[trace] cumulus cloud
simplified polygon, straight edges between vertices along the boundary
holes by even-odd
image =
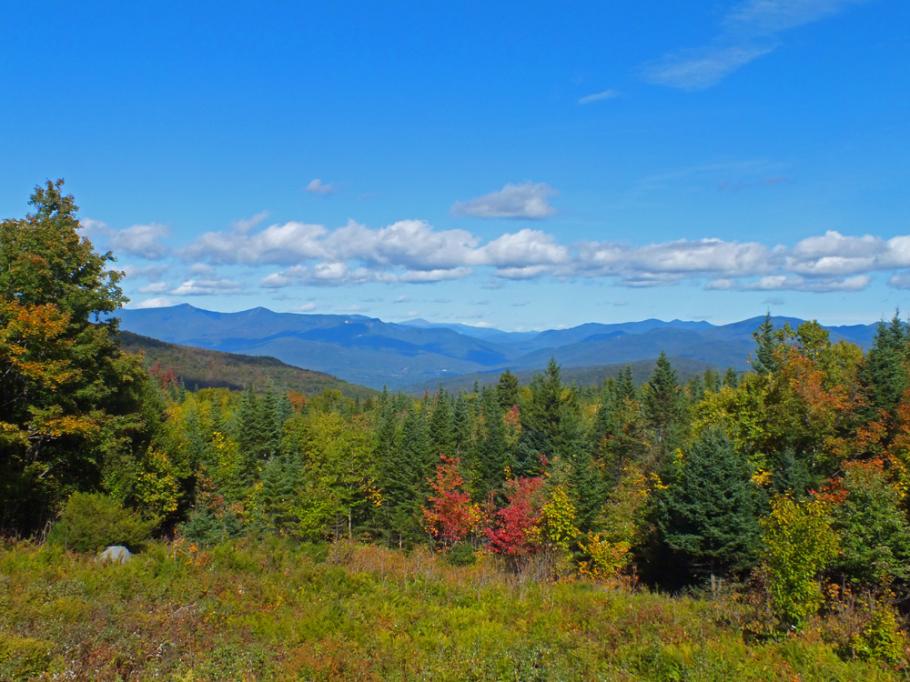
[[[865,289],[869,284],[871,280],[868,275],[860,275],[844,278],[836,278],[814,279],[786,274],[764,276],[755,282],[742,285],[740,289],[765,291],[774,290],[787,290],[802,291],[818,293],[859,291]]]
[[[166,307],[174,305],[174,301],[166,297],[154,297],[139,302],[132,306],[131,307],[140,309]]]
[[[234,292],[240,289],[239,283],[228,279],[190,279],[185,281],[171,291],[172,295],[184,296],[209,295]]]
[[[169,285],[165,282],[154,282],[143,286],[139,290],[140,293],[149,294],[164,293],[169,290]]]
[[[555,211],[547,201],[556,191],[546,183],[525,182],[516,184],[509,183],[499,190],[470,200],[457,202],[452,207],[453,215],[486,218],[504,218],[537,220],[551,216]]]
[[[124,253],[150,260],[159,260],[169,255],[169,248],[163,243],[170,233],[166,226],[158,224],[147,224],[145,225],[136,225],[120,230],[111,230],[109,236],[110,246],[118,253]]]
[[[139,293],[179,296],[209,295],[240,290],[237,281],[217,277],[214,266],[225,265],[258,269],[261,287],[277,289],[298,286],[347,286],[372,283],[401,284],[431,283],[463,279],[479,272],[487,277],[485,287],[502,287],[507,280],[606,278],[626,287],[659,287],[694,281],[709,290],[790,290],[819,293],[860,291],[870,285],[873,273],[901,270],[910,273],[910,234],[887,238],[871,235],[851,235],[832,230],[802,239],[791,245],[704,237],[636,245],[610,241],[566,243],[544,230],[527,228],[501,233],[486,240],[465,229],[440,229],[423,220],[409,219],[374,228],[352,221],[336,228],[295,221],[205,233],[180,253],[188,268],[187,279],[171,290],[159,282],[160,274],[145,274],[150,283],[139,289]],[[910,274],[894,274],[888,281],[892,287],[907,288]],[[132,276],[139,276],[145,267],[126,266]],[[260,267],[272,266],[273,271],[263,276]]]
[[[891,287],[904,290],[910,289],[910,272],[905,271],[903,272],[896,273],[889,278],[888,283]]]
[[[327,195],[331,194],[336,190],[332,184],[324,182],[319,178],[313,178],[307,185],[305,189],[309,193],[321,195]]]

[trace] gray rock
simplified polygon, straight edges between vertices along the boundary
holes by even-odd
[[[124,546],[116,545],[106,547],[99,555],[97,560],[102,563],[116,563],[123,564],[130,560],[133,554]]]

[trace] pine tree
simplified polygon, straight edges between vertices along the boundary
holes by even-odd
[[[666,490],[659,496],[657,523],[663,541],[679,559],[683,560],[692,576],[698,579],[749,569],[755,560],[759,539],[758,512],[756,490],[751,480],[751,469],[747,461],[735,451],[726,436],[717,429],[708,429],[688,451]]]

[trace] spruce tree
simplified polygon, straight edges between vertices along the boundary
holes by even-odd
[[[454,454],[457,456],[462,456],[469,452],[471,445],[471,417],[468,404],[462,393],[459,394],[455,402],[453,417],[453,426]]]
[[[498,401],[502,410],[507,410],[518,404],[519,398],[519,382],[517,378],[511,371],[507,369],[501,374],[496,388]]]
[[[455,456],[455,438],[451,399],[444,389],[440,389],[437,394],[430,419],[429,430],[429,436],[433,453],[437,457],[442,453],[451,457]]]
[[[485,500],[493,492],[499,491],[505,478],[505,469],[509,463],[501,410],[497,395],[492,389],[484,389],[480,395],[481,427],[471,466],[471,478],[476,499]]]
[[[889,419],[893,419],[898,403],[910,384],[907,365],[908,361],[908,334],[905,326],[896,312],[890,323],[880,322],[877,329],[873,345],[867,355],[860,374],[863,390],[868,402],[868,407],[864,416],[869,420],[879,419],[883,415]]]
[[[757,490],[751,480],[751,469],[746,459],[737,453],[724,433],[714,427],[705,432],[689,450],[657,502],[657,525],[663,542],[684,564],[693,578],[702,579],[710,575],[722,575],[749,569],[754,562],[759,542]]]
[[[530,398],[521,411],[521,421],[522,431],[515,459],[514,473],[518,476],[532,476],[541,473],[543,462],[561,454],[560,450],[564,409],[564,399],[559,367],[552,358],[545,372],[534,377],[530,386]]]
[[[657,468],[660,469],[666,466],[673,451],[681,445],[686,426],[685,401],[675,370],[664,353],[661,353],[643,394],[643,404],[645,416],[653,437]]]
[[[754,371],[760,374],[773,373],[777,368],[776,352],[780,344],[780,335],[775,330],[770,313],[766,313],[764,320],[753,334],[753,338],[756,343],[756,350],[751,362]]]

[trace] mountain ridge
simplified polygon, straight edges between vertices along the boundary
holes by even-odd
[[[574,327],[533,332],[511,332],[492,328],[414,320],[396,323],[364,315],[303,314],[277,312],[261,307],[226,314],[183,304],[164,308],[124,309],[119,315],[124,330],[176,344],[250,356],[272,356],[287,364],[323,373],[373,388],[402,388],[428,384],[456,376],[499,371],[507,368],[518,371],[542,369],[552,356],[565,368],[600,367],[653,360],[659,353],[707,366],[745,370],[754,344],[752,334],[765,317],[757,316],[723,325],[699,321],[649,319],[614,323],[588,322]],[[864,325],[825,326],[833,341],[847,340],[868,348],[874,336],[876,324]],[[775,327],[803,322],[797,317],[771,316]]]

